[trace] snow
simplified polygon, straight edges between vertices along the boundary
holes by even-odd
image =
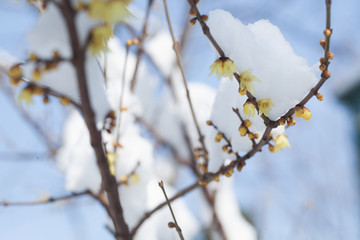
[[[301,101],[317,82],[317,78],[312,70],[307,64],[305,59],[296,55],[290,45],[284,38],[279,29],[267,20],[260,20],[252,24],[244,25],[240,20],[236,19],[229,13],[223,10],[215,10],[209,12],[209,17],[208,24],[212,34],[223,50],[226,56],[233,60],[240,73],[244,71],[249,71],[262,81],[253,83],[255,90],[254,96],[259,100],[269,98],[275,105],[269,115],[271,120],[276,120]],[[223,27],[224,22],[230,27]]]

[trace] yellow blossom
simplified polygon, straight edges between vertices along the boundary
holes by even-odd
[[[111,0],[107,1],[101,0],[92,0],[89,5],[88,11],[88,15],[92,18],[97,19],[101,19],[105,21],[107,23],[118,23],[123,22],[126,18],[130,16],[130,13],[127,8],[127,5],[129,1],[119,0]]]
[[[234,63],[231,59],[221,57],[215,61],[210,67],[211,71],[209,75],[210,77],[214,72],[219,80],[221,77],[222,76],[227,77],[232,80],[233,78],[233,73],[238,71]]]
[[[89,43],[89,48],[92,54],[95,55],[96,55],[102,51],[107,50],[107,43],[109,39],[112,35],[113,33],[112,29],[110,25],[102,25],[104,26],[99,26],[95,27],[92,31],[90,45]]]
[[[33,88],[29,86],[21,90],[20,94],[18,96],[17,100],[20,104],[23,101],[27,102],[26,103],[26,105],[28,105],[32,103],[33,103],[33,97],[32,99],[33,93]]]
[[[140,177],[135,173],[132,173],[130,177],[130,181],[134,184],[138,183],[140,181]]]
[[[234,172],[234,170],[235,169],[231,168],[229,170],[224,173],[226,177],[231,177]]]
[[[304,112],[304,108],[299,106],[298,105],[295,109],[295,116],[299,118],[301,118],[303,116]]]
[[[259,109],[259,115],[261,116],[263,114],[268,117],[269,117],[269,112],[270,112],[272,107],[275,106],[274,103],[272,103],[270,98],[265,98],[267,99],[262,99],[257,102]]]
[[[256,82],[260,82],[262,81],[248,71],[245,71],[241,73],[239,79],[240,77],[240,91],[244,91],[245,89],[254,95],[255,91],[252,83],[255,81]]]
[[[245,116],[249,118],[250,117],[254,117],[255,113],[255,107],[250,101],[246,101],[244,105],[243,106],[243,112]]]
[[[312,114],[310,110],[308,108],[304,107],[304,111],[303,116],[302,114],[303,119],[307,121],[311,118]]]
[[[275,142],[275,152],[276,152],[280,151],[286,147],[290,147],[289,141],[288,140],[286,136],[287,135],[280,135],[276,137]]]

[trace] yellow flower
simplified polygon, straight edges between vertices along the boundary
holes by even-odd
[[[23,101],[27,102],[26,103],[26,105],[28,105],[32,103],[33,103],[33,99],[32,97],[34,92],[32,87],[30,86],[29,86],[25,87],[25,88],[21,90],[20,94],[18,96],[17,100],[20,104]]]
[[[240,77],[240,91],[244,91],[245,89],[251,93],[254,94],[255,92],[254,88],[252,84],[253,81],[260,82],[262,81],[248,71],[245,71],[241,73],[239,79]]]
[[[303,116],[303,119],[307,121],[311,118],[312,114],[311,112],[308,108],[304,107],[304,112],[302,118]]]
[[[259,115],[261,116],[263,114],[268,117],[269,117],[269,112],[270,112],[272,107],[275,106],[274,103],[272,103],[270,98],[265,98],[267,99],[262,99],[257,102],[259,109]]]
[[[18,63],[18,65],[15,65],[10,68],[8,72],[8,75],[10,78],[19,79],[22,77],[22,72],[21,67]]]
[[[112,35],[113,33],[111,26],[107,25],[102,25],[104,26],[100,26],[96,27],[92,30],[91,39],[89,46],[89,48],[92,54],[95,55],[102,51],[107,50],[107,42]]]
[[[243,106],[243,112],[244,114],[247,118],[254,117],[255,113],[255,107],[248,99]]]
[[[215,61],[210,67],[211,71],[209,75],[209,76],[213,74],[214,73],[216,73],[217,78],[220,79],[221,77],[222,76],[227,77],[232,80],[233,78],[233,73],[238,71],[234,63],[231,59],[221,57]]]
[[[119,0],[112,0],[108,1],[100,0],[92,0],[89,5],[88,13],[91,18],[104,20],[107,23],[119,23],[124,21],[124,19],[131,15],[127,8],[127,5],[129,1]]]
[[[290,147],[289,141],[288,140],[286,136],[287,135],[280,135],[276,137],[275,142],[275,152],[276,152],[280,151],[286,147]]]

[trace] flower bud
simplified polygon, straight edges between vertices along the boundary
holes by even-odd
[[[189,20],[191,21],[189,21],[191,25],[195,25],[196,23],[196,19],[197,21],[196,17],[193,18]]]
[[[228,145],[224,145],[222,148],[222,151],[225,152],[227,151],[228,147]]]
[[[275,152],[275,147],[271,144],[269,144],[269,148],[268,146],[270,152],[273,153]]]
[[[319,93],[318,94],[317,92],[316,97],[319,101],[323,101],[324,97],[323,94]]]
[[[64,106],[66,106],[70,104],[70,100],[69,99],[65,97],[61,97],[60,99],[60,103]]]
[[[203,21],[207,21],[208,20],[208,16],[206,15],[202,15],[201,17]]]
[[[288,126],[294,126],[296,124],[296,120],[292,117],[289,117],[287,121]]]
[[[330,60],[334,59],[334,54],[332,52],[328,52],[327,55]]]
[[[284,118],[280,118],[279,121],[280,126],[281,125],[285,125],[286,120]]]
[[[321,64],[319,67],[319,68],[321,71],[325,71],[327,68],[325,64]]]
[[[325,39],[321,39],[320,41],[320,45],[324,48],[325,48]]]
[[[43,99],[43,103],[46,104],[50,103],[49,102],[49,98],[48,95],[45,95]]]
[[[254,137],[255,137],[253,133],[249,132],[248,135],[248,136],[250,140],[254,139]]]
[[[220,142],[223,137],[223,134],[222,133],[218,133],[215,138],[215,142]]]
[[[311,118],[312,114],[310,110],[308,108],[304,107],[304,113],[302,117],[303,117],[303,119],[307,121]]]
[[[296,106],[295,109],[295,115],[296,117],[301,118],[303,116],[304,112],[304,108],[301,106]]]
[[[235,169],[231,168],[225,172],[224,175],[227,177],[231,177],[234,172],[234,170]]]
[[[213,125],[212,121],[210,120],[208,120],[207,119],[206,124],[210,126]]]
[[[238,90],[239,94],[243,96],[246,95],[247,91],[246,88],[241,89],[240,87]]]
[[[333,32],[329,29],[326,29],[324,30],[324,34],[326,37],[330,37],[332,33]]]
[[[176,226],[174,222],[169,222],[168,225],[169,228],[176,228]]]
[[[241,124],[241,126],[239,128],[240,136],[245,136],[247,132],[247,129],[245,125]]]
[[[244,124],[248,129],[252,124],[250,120],[249,120],[245,120],[244,123]]]

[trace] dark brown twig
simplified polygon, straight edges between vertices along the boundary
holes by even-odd
[[[163,181],[161,181],[158,183],[160,188],[161,188],[165,198],[173,219],[174,221],[174,226],[181,240],[185,240],[184,239],[181,228],[180,227],[177,222],[175,215],[171,206],[171,204],[168,198],[165,190]],[[171,227],[171,225],[173,224],[169,223],[169,227]]]
[[[64,0],[59,6],[65,20],[71,43],[73,54],[72,63],[76,71],[77,79],[79,87],[80,96],[82,104],[81,109],[87,126],[89,131],[91,141],[91,145],[94,150],[101,175],[104,188],[107,195],[109,206],[109,213],[115,227],[116,238],[119,240],[131,240],[128,228],[123,215],[123,211],[120,202],[117,183],[115,177],[111,175],[103,147],[102,134],[97,128],[95,121],[95,114],[91,106],[87,80],[85,70],[85,64],[86,56],[85,58],[86,46],[81,46],[78,37],[78,31],[75,22],[76,12],[72,7],[71,0]]]
[[[186,94],[191,113],[199,138],[199,140],[202,146],[204,152],[204,156],[206,164],[207,165],[208,160],[207,156],[207,152],[204,139],[204,136],[201,131],[196,117],[189,91],[184,71],[182,66],[180,53],[179,50],[179,44],[175,39],[172,27],[168,10],[166,0],[163,0],[166,16],[169,29],[172,38],[173,44],[173,48],[175,52],[177,60],[178,65],[181,73],[183,82],[186,92]]]

